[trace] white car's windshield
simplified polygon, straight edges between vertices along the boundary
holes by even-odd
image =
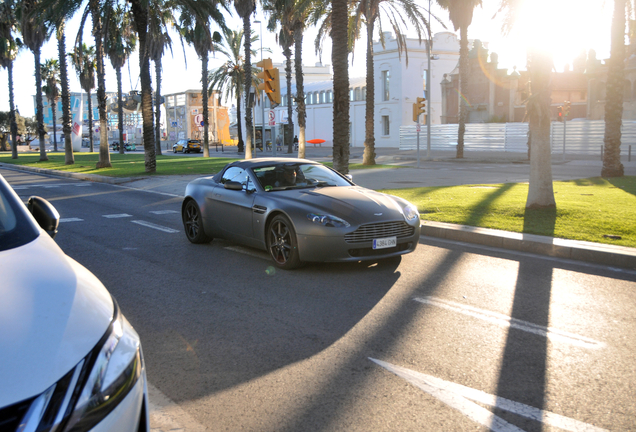
[[[349,186],[352,184],[332,170],[322,165],[318,164],[286,163],[280,163],[269,166],[254,168],[253,171],[261,186],[265,191],[288,190],[288,189],[321,187],[336,186]]]

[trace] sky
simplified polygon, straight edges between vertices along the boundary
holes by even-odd
[[[498,54],[500,68],[526,70],[526,51],[532,47],[552,52],[556,71],[560,71],[583,51],[594,49],[599,60],[609,58],[611,17],[613,10],[613,0],[526,0],[521,13],[509,35],[503,35],[501,31],[503,15],[498,12],[499,0],[483,0],[483,6],[475,9],[472,23],[468,30],[468,39],[481,39],[491,51]],[[173,35],[172,55],[169,51],[163,61],[162,95],[201,88],[201,63],[193,48],[188,46],[182,47],[178,38]],[[15,101],[22,116],[34,116],[33,96],[35,92],[34,58],[29,49],[21,51],[14,64],[14,87]],[[270,47],[271,53],[263,52],[264,58],[271,57],[274,63],[284,62],[282,50],[277,47],[275,36],[266,30],[266,21],[258,10],[251,25],[258,36],[262,35],[263,47]],[[324,65],[331,65],[331,42],[329,38],[324,44],[321,58],[314,52],[315,29],[307,29],[303,45],[303,65],[313,65],[321,60]],[[123,90],[140,89],[138,57],[134,54],[122,71]],[[364,41],[366,36],[363,31],[350,62],[350,77],[365,77],[365,52]],[[441,10],[433,0],[430,12],[445,24],[446,28],[433,18],[431,22],[433,33],[454,30],[448,18],[448,12]],[[0,69],[0,111],[9,111],[8,80],[6,69]],[[67,24],[67,51],[71,51],[79,26],[79,15]],[[51,58],[57,58],[57,42],[53,39],[42,46],[41,63]],[[106,91],[116,91],[116,77],[110,62],[106,58]],[[211,54],[209,65],[210,70],[223,64],[225,60],[220,54]],[[81,91],[74,69],[69,65],[72,93]],[[242,21],[235,16],[227,18],[230,28],[242,28]],[[83,40],[88,44],[95,41],[87,30]],[[151,63],[151,71],[154,86],[154,63]],[[428,3],[420,0],[420,5],[428,9]],[[261,59],[259,52],[253,64]],[[261,45],[259,40],[256,45],[257,52]],[[260,20],[263,24],[253,23]]]

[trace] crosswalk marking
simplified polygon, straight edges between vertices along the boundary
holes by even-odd
[[[109,215],[102,215],[102,217],[111,219],[120,218],[132,217],[132,215],[126,214],[113,214]]]
[[[145,221],[141,220],[134,220],[130,222],[153,229],[154,229],[168,233],[177,233],[180,231],[171,228],[165,227]]]

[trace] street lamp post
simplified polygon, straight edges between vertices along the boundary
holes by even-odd
[[[426,91],[426,97],[428,101],[428,111],[426,114],[427,138],[427,154],[426,156],[427,160],[430,160],[431,141],[431,116],[432,104],[430,91],[431,89],[430,83],[431,79],[431,56],[432,52],[431,48],[432,40],[431,29],[430,16],[431,0],[429,0],[429,11],[428,27],[429,39],[427,45],[427,53],[428,51],[427,60],[428,63],[427,68]]]

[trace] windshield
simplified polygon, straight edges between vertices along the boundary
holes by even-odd
[[[30,242],[38,236],[39,232],[32,223],[26,211],[26,207],[20,200],[15,193],[0,174],[0,251],[11,249]]]
[[[259,183],[265,191],[288,190],[288,189],[307,188],[338,186],[351,186],[351,183],[334,171],[320,164],[286,163],[280,163],[262,167],[254,168],[253,171]]]

